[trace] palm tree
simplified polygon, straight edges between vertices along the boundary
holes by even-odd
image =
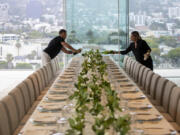
[[[21,45],[18,40],[16,44],[17,45],[15,45],[18,51],[18,57],[19,55],[19,51],[22,46]]]

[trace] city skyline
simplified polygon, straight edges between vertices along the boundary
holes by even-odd
[[[19,0],[10,1],[12,0],[5,0],[0,3],[0,11],[2,11],[0,15],[0,44],[1,50],[8,50],[5,46],[15,46],[17,41],[21,42],[21,46],[28,46],[38,44],[38,46],[47,45],[49,40],[54,37],[58,35],[59,29],[64,28],[64,23],[68,24],[66,29],[70,29],[67,34],[69,35],[67,40],[72,44],[82,44],[89,43],[101,45],[108,44],[117,44],[119,39],[118,32],[118,10],[116,2],[103,1],[99,1],[96,4],[90,1],[80,1],[75,5],[68,5],[71,7],[67,7],[68,12],[70,12],[69,18],[64,19],[63,10],[63,0],[57,1],[53,0],[48,2],[47,0],[24,0],[20,3]],[[178,49],[180,42],[180,2],[177,0],[172,1],[170,0],[153,0],[149,1],[141,0],[130,0],[129,23],[129,32],[136,30],[140,32],[143,38],[148,41],[148,43],[153,49],[155,64],[162,65],[168,54],[168,58],[171,59],[173,66],[173,61],[176,56],[171,56],[171,51],[179,50]],[[122,36],[126,36],[131,33],[127,33],[121,28],[119,34]],[[8,53],[0,53],[6,55],[2,55],[4,60]],[[13,57],[16,57],[17,53],[13,53]],[[123,40],[120,36],[120,44]],[[37,51],[36,47],[31,51]],[[163,55],[163,60],[159,57]],[[30,51],[28,55],[32,55]],[[157,8],[161,6],[164,8]],[[159,53],[161,49],[163,51],[160,53]],[[15,37],[19,37],[21,38],[13,38]],[[150,39],[149,37],[154,37]]]

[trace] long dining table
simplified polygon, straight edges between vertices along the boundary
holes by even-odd
[[[62,108],[67,104],[67,100],[70,94],[69,90],[75,89],[74,84],[76,82],[79,71],[80,72],[83,59],[82,57],[74,57],[69,64],[56,79],[33,113],[32,115],[23,128],[20,133],[22,135],[49,135],[58,134],[59,125],[57,121],[64,117],[62,112]],[[136,122],[132,124],[132,128],[135,127],[144,131],[144,135],[176,135],[178,134],[168,121],[163,117],[151,103],[145,95],[128,75],[123,68],[119,67],[110,57],[104,57],[104,61],[105,61],[108,67],[107,71],[110,76],[106,79],[114,79],[112,80],[108,80],[112,83],[112,87],[114,87],[120,95],[120,97],[127,101],[127,105],[129,112],[135,115]]]

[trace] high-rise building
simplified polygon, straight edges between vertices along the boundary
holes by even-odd
[[[130,21],[133,21],[136,26],[145,26],[147,21],[149,18],[149,17],[145,15],[147,14],[138,14],[130,13],[129,17]]]
[[[168,12],[169,18],[180,17],[180,7],[170,7],[168,10]]]
[[[5,3],[0,3],[0,22],[7,22],[9,17],[8,14],[9,8],[9,4]]]

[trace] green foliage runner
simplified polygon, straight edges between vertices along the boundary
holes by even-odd
[[[119,105],[120,100],[117,95],[116,91],[112,90],[112,89],[109,82],[105,79],[107,76],[107,66],[103,60],[103,58],[101,54],[98,50],[96,51],[92,50],[83,54],[84,60],[84,61],[82,65],[82,70],[79,75],[77,83],[75,84],[76,90],[70,98],[72,100],[76,102],[75,109],[75,115],[71,118],[69,120],[70,129],[68,130],[67,131],[66,135],[81,135],[85,134],[84,131],[87,125],[90,123],[91,128],[95,135],[103,135],[109,131],[111,130],[115,132],[120,135],[126,135],[130,129],[130,119],[129,115],[122,116],[121,113],[121,109]]]

